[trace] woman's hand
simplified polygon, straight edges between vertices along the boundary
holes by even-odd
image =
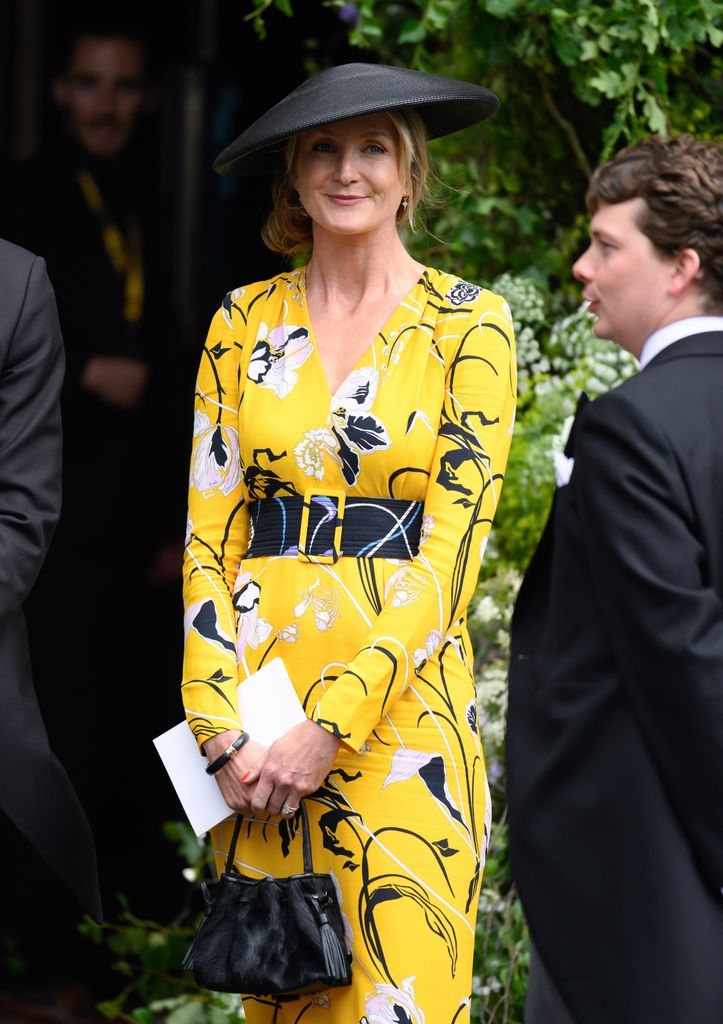
[[[231,809],[243,814],[248,814],[251,810],[251,798],[268,752],[267,748],[250,738],[214,776],[221,790],[224,800]],[[240,730],[232,730],[217,735],[204,742],[203,749],[210,763],[224,752],[232,742],[240,736]]]
[[[309,719],[295,726],[273,743],[268,751],[251,798],[251,808],[254,813],[265,812],[272,815],[280,815],[284,804],[296,811],[302,798],[318,789],[334,763],[340,741],[325,729]]]

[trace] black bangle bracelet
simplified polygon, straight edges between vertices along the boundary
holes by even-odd
[[[206,766],[205,770],[207,774],[214,775],[239,751],[250,738],[248,733],[242,732],[240,736],[219,756]]]

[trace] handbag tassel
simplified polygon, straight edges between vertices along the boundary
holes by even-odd
[[[319,905],[320,921],[320,935],[326,970],[329,977],[340,978],[345,976],[347,972],[347,963],[344,951],[338,938],[330,923],[324,910]]]

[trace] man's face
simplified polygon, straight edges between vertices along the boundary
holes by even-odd
[[[593,331],[596,336],[612,340],[638,358],[646,339],[667,321],[670,304],[668,286],[675,271],[675,261],[661,256],[637,226],[637,219],[646,205],[643,199],[636,198],[615,204],[602,204],[591,219],[591,241],[588,248],[573,266],[573,275],[584,284],[582,295],[590,304],[589,309],[597,318]]]
[[[68,131],[88,152],[99,157],[110,157],[120,152],[129,141],[145,98],[143,56],[141,47],[133,41],[121,38],[89,37],[81,37],[76,43],[66,75],[53,83],[54,97],[65,113]]]

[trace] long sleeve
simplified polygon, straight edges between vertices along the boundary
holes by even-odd
[[[636,716],[667,789],[712,885],[719,890],[723,882],[723,605],[712,581],[706,552],[676,450],[669,441],[664,423],[649,416],[624,394],[614,392],[590,404],[581,423],[573,481],[579,501],[584,540],[601,607],[601,615]]]
[[[480,564],[500,496],[514,421],[516,385],[513,330],[507,305],[501,297],[484,290],[476,298],[467,316],[444,320],[444,336],[436,340],[445,362],[445,395],[424,505],[422,543],[418,555],[407,565],[402,566],[362,646],[311,710],[311,717],[356,751],[361,749],[370,733],[391,709],[396,699],[421,676],[427,659],[442,656],[446,644],[458,644],[468,602],[478,579]],[[411,591],[415,596],[413,603],[406,600]]]
[[[0,620],[15,613],[27,596],[40,569],[60,511],[61,489],[61,432],[59,399],[64,363],[62,341],[53,291],[46,274],[44,261],[36,256],[30,264],[26,279],[21,282],[16,272],[4,273],[0,291],[5,320],[9,327],[7,343],[0,341]],[[16,291],[24,288],[20,303]],[[22,264],[18,255],[15,265]]]
[[[200,745],[212,735],[240,726],[236,701],[237,667],[234,590],[239,563],[247,544],[248,514],[242,496],[242,472],[238,432],[239,408],[243,394],[240,382],[239,358],[243,344],[245,323],[243,312],[229,295],[212,322],[202,355],[195,393],[194,431],[189,484],[189,510],[184,567],[185,648],[182,692],[186,717]]]

